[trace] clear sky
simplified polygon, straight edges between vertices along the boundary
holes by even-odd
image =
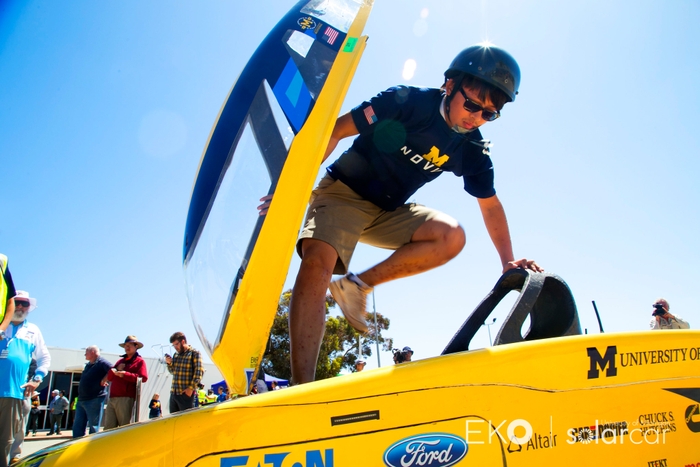
[[[187,305],[182,268],[182,241],[191,188],[204,145],[224,99],[258,43],[295,2],[282,0],[181,2],[5,0],[0,1],[0,170],[4,187],[0,250],[8,256],[16,286],[37,298],[39,306],[28,318],[39,325],[49,346],[80,348],[94,343],[113,353],[128,334],[136,334],[147,347],[167,343],[171,332],[183,330],[199,348]],[[574,293],[583,328],[599,332],[590,301],[596,300],[606,332],[647,329],[653,301],[661,295],[670,301],[671,311],[700,326],[695,280],[700,262],[698,251],[700,191],[697,186],[700,143],[699,35],[700,3],[692,0],[549,1],[541,0],[377,0],[367,26],[369,43],[343,107],[345,111],[391,85],[441,86],[444,69],[462,48],[487,39],[513,53],[520,65],[523,77],[518,99],[504,108],[501,119],[482,128],[483,135],[492,140],[497,192],[508,214],[516,257],[534,258],[548,271],[563,277]],[[438,355],[465,318],[497,282],[502,268],[481,220],[476,201],[463,191],[460,179],[447,173],[415,194],[413,200],[444,211],[457,218],[467,231],[468,245],[454,261],[434,271],[376,288],[376,309],[392,320],[389,333],[399,346],[411,345],[416,359]],[[388,252],[360,246],[350,267],[358,272],[384,258]],[[402,75],[408,60],[416,61],[413,77]],[[508,311],[500,307],[492,335]],[[489,345],[486,331],[478,336],[477,346]],[[287,284],[292,283],[298,263],[295,259]],[[382,354],[382,365],[389,364],[389,354]]]

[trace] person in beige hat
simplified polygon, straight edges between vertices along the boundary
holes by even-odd
[[[129,335],[120,346],[126,351],[102,380],[110,382],[109,399],[104,416],[104,428],[108,429],[126,425],[132,422],[132,413],[136,396],[136,385],[139,378],[145,383],[148,379],[146,362],[136,351],[144,346],[135,336]]]

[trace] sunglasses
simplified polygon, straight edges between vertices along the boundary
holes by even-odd
[[[29,301],[19,300],[15,300],[15,306],[17,306],[30,307],[30,303]]]
[[[459,90],[464,98],[463,108],[468,112],[472,113],[481,112],[481,116],[483,120],[488,121],[493,121],[500,117],[500,111],[492,111],[486,110],[481,106],[468,98],[463,88],[460,87]]]

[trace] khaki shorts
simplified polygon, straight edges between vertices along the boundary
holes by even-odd
[[[304,227],[297,243],[297,250],[300,256],[302,251],[301,245],[304,238],[313,238],[323,241],[334,247],[339,257],[334,270],[334,274],[346,274],[355,248],[358,242],[386,249],[395,250],[409,243],[415,231],[423,224],[442,213],[418,204],[406,204],[393,211],[385,211],[359,195],[342,182],[326,175],[313,191]]]

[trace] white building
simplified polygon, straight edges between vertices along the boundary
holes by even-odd
[[[51,364],[49,373],[39,387],[42,414],[39,420],[40,429],[48,428],[48,421],[45,412],[48,396],[53,389],[64,390],[66,396],[71,403],[69,415],[63,419],[63,429],[70,429],[74,417],[73,402],[77,397],[80,378],[86,362],[84,355],[84,350],[48,347],[51,357]],[[141,385],[140,401],[137,421],[148,419],[148,406],[154,393],[159,393],[164,417],[169,414],[169,399],[172,376],[168,371],[163,360],[147,355],[143,348],[139,353],[147,363],[148,380]],[[207,390],[212,384],[220,382],[223,378],[221,374],[214,365],[205,363],[205,372],[202,382]],[[101,352],[101,356],[111,363],[115,363],[120,358],[117,354]]]

